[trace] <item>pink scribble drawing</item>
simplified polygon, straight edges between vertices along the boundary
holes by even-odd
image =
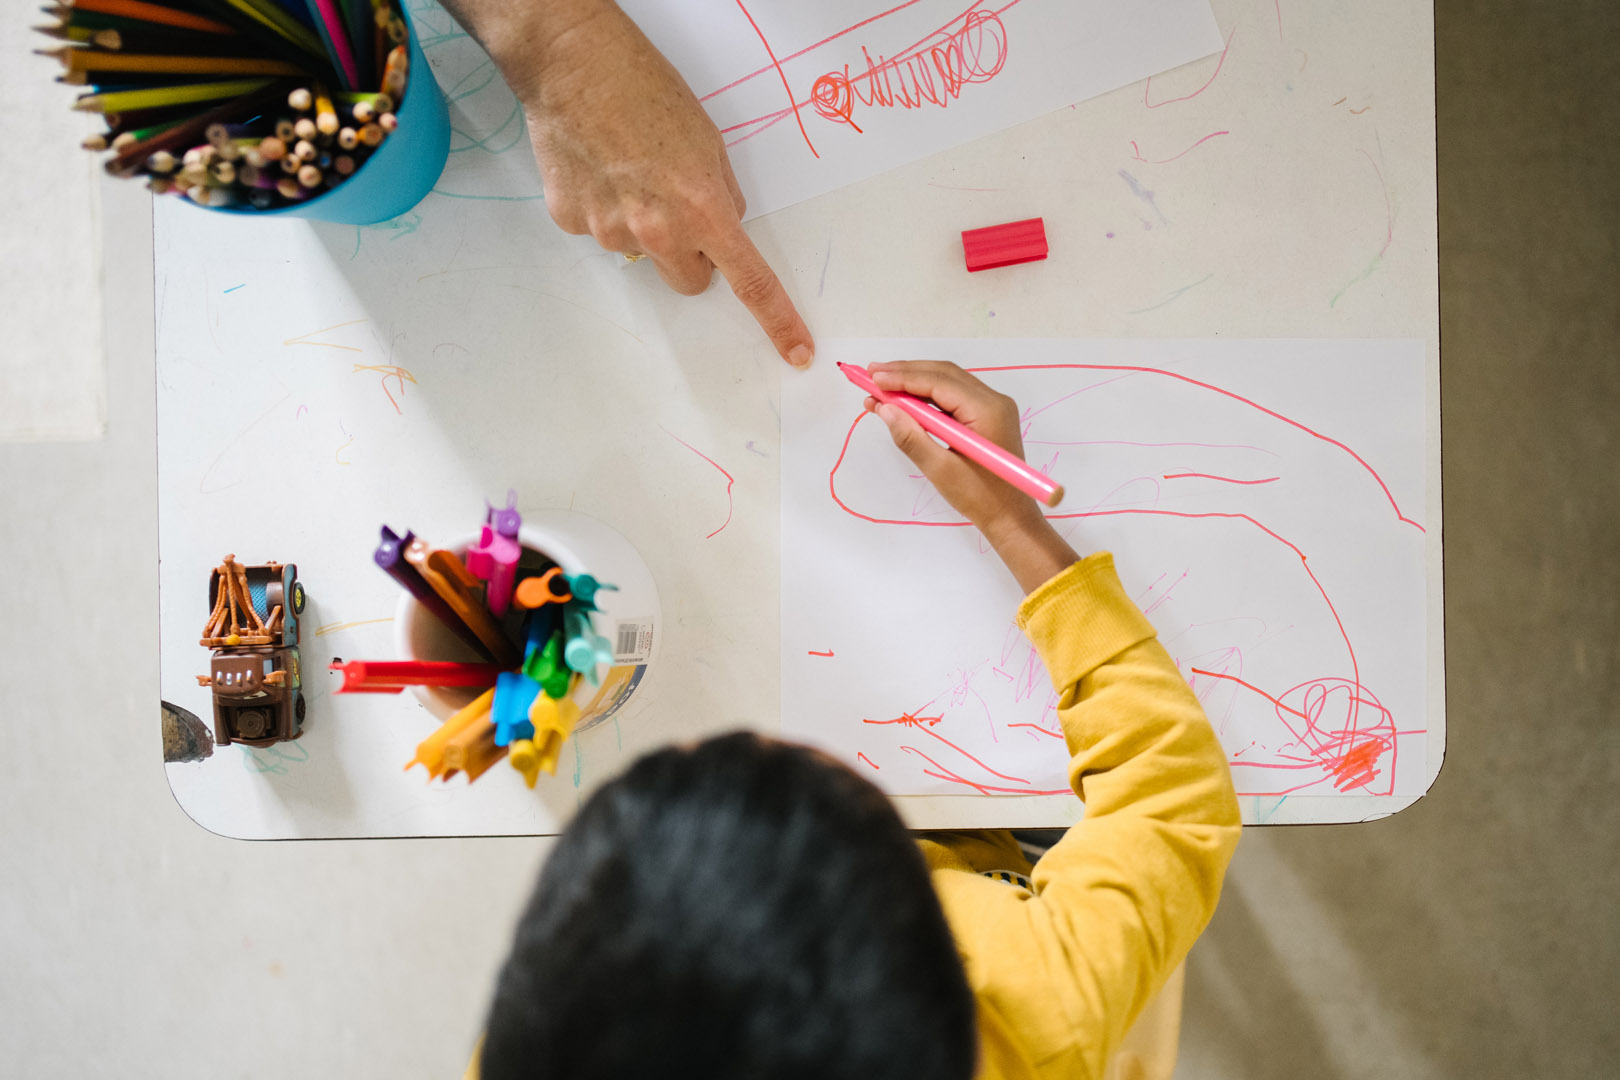
[[[1367,628],[1346,623],[1338,569],[1319,570],[1301,528],[1300,485],[1319,484],[1312,474],[1292,470],[1295,460],[1308,455],[1314,469],[1336,469],[1334,499],[1374,510],[1360,513],[1389,545],[1409,546],[1426,528],[1406,512],[1378,469],[1351,444],[1236,391],[1168,369],[1098,364],[1014,365],[969,369],[978,372],[1066,373],[1083,381],[1080,389],[1058,393],[1024,411],[1025,423],[1061,402],[1133,379],[1150,379],[1174,392],[1269,423],[1278,435],[1273,443],[1212,440],[1029,439],[1027,446],[1127,445],[1163,456],[1197,448],[1209,453],[1263,455],[1283,466],[1272,475],[1190,466],[1121,478],[1074,508],[1046,514],[1049,520],[1074,525],[1086,520],[1125,519],[1181,534],[1196,552],[1201,531],[1218,530],[1225,543],[1238,542],[1302,611],[1316,610],[1308,627],[1241,614],[1228,619],[1188,621],[1198,607],[1182,607],[1182,590],[1206,588],[1202,568],[1169,566],[1135,596],[1136,603],[1155,623],[1167,649],[1197,628],[1205,645],[1172,657],[1221,734],[1242,714],[1243,745],[1229,746],[1228,757],[1240,794],[1282,796],[1298,792],[1393,795],[1405,737],[1425,734],[1421,726],[1402,725],[1365,678],[1361,653]],[[934,696],[892,718],[863,717],[860,723],[895,733],[886,745],[915,759],[919,775],[984,794],[1053,794],[990,755],[1000,729],[1022,731],[1035,740],[1062,740],[1057,694],[1034,647],[1015,624],[1009,624],[999,653],[944,670]],[[878,528],[968,528],[970,523],[915,502],[910,515],[864,504],[839,483],[855,432],[870,416],[863,411],[852,420],[828,474],[828,496],[843,513]],[[1268,642],[1308,631],[1314,651],[1282,653],[1283,660],[1266,661]],[[1041,702],[1040,715],[1032,720],[1026,703]],[[1276,664],[1316,668],[1282,673]]]

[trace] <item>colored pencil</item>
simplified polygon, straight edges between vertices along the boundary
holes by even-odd
[[[249,110],[268,105],[283,92],[283,87],[266,79],[254,93],[232,95],[232,99],[120,151],[105,167],[110,174],[118,176],[131,175],[142,167],[150,155],[160,149],[171,151],[196,145],[210,124],[224,122]]]
[[[259,42],[241,35],[228,44],[220,42],[221,35],[208,33],[165,29],[152,30],[145,27],[131,28],[112,28],[84,31],[89,35],[86,43],[97,48],[117,52],[170,54],[217,53],[228,48],[233,54],[248,55],[264,51]]]
[[[87,49],[70,49],[58,57],[71,72],[131,72],[147,74],[222,75],[249,76],[269,75],[274,76],[303,74],[300,68],[286,61],[272,58],[193,55],[159,55],[105,52]]]
[[[77,111],[102,113],[220,100],[249,94],[272,83],[270,79],[247,79],[151,88],[81,96],[72,106]]]
[[[342,20],[332,0],[306,0],[312,21],[333,63],[341,77],[341,84],[344,89],[353,90],[359,88],[359,76],[354,57]]]
[[[319,39],[310,29],[291,17],[284,9],[269,0],[218,0],[240,15],[265,28],[289,43],[314,56],[325,57],[326,53]]]
[[[57,58],[65,71],[57,81],[88,89],[74,102],[75,111],[101,113],[106,128],[83,139],[87,149],[110,150],[104,165],[115,176],[145,175],[152,192],[178,194],[206,206],[244,205],[262,210],[316,196],[355,173],[398,124],[391,111],[408,78],[408,56],[399,48],[386,64],[367,64],[372,38],[356,35],[376,29],[375,44],[404,39],[406,27],[393,0],[61,0],[42,8],[55,19],[38,31],[62,45],[38,51]],[[384,81],[395,96],[377,93]]]
[[[214,19],[143,0],[75,0],[65,8],[71,12],[92,12],[182,28],[218,33],[231,33],[235,30],[227,24]]]
[[[912,417],[927,432],[943,441],[951,448],[1048,507],[1056,507],[1064,496],[1064,489],[1050,478],[1000,446],[962,424],[924,400],[903,392],[884,390],[878,387],[865,369],[840,362],[837,367],[850,381],[880,402],[894,405]]]
[[[371,50],[366,47],[372,40],[372,29],[374,25],[374,18],[370,0],[343,0],[344,25],[357,65],[359,78],[356,87],[375,81],[376,75],[371,63]]]

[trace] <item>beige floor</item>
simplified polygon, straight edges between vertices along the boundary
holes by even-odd
[[[1429,797],[1386,823],[1325,829],[1249,830],[1215,922],[1191,961],[1180,1079],[1336,1077],[1609,1077],[1620,1075],[1620,816],[1615,791],[1620,775],[1620,168],[1620,7],[1611,1],[1439,0],[1437,20],[1449,754]]]
[[[1438,9],[1450,751],[1432,796],[1387,823],[1331,829],[1251,830],[1240,852],[1220,914],[1191,961],[1180,1078],[1599,1077],[1620,1071],[1617,819],[1620,567],[1620,242],[1620,7],[1608,0],[1547,4],[1441,0]],[[156,585],[150,370],[118,362],[118,347],[150,334],[150,294],[113,288],[106,305],[113,336],[107,439],[82,445],[0,446],[0,710],[5,780],[0,801],[0,1075],[21,1077],[452,1076],[463,1062],[491,969],[543,846],[532,841],[246,844],[218,839],[194,827],[172,803],[158,762],[151,610]],[[140,201],[117,191],[107,213],[139,227]]]

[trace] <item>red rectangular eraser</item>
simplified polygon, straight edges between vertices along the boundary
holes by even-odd
[[[978,229],[963,231],[962,236],[966,268],[971,272],[1019,263],[1046,259],[1048,251],[1043,218],[1034,218]]]

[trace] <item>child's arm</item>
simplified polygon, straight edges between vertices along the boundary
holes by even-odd
[[[1199,703],[1122,587],[1106,552],[1080,561],[1028,498],[960,456],[931,442],[902,412],[878,406],[896,441],[955,507],[977,525],[1027,593],[1018,617],[1050,672],[1070,753],[1070,783],[1086,804],[1085,818],[1036,864],[1034,897],[1020,905],[976,904],[977,899],[1000,895],[974,890],[972,925],[957,931],[984,937],[962,943],[981,1002],[1015,1029],[1034,1065],[1050,1054],[1080,1056],[1096,1075],[1148,998],[1182,959],[1211,916],[1239,830],[1238,810],[1225,757]],[[952,364],[899,363],[873,366],[878,385],[924,396],[1008,449],[1021,453],[1018,406]]]

